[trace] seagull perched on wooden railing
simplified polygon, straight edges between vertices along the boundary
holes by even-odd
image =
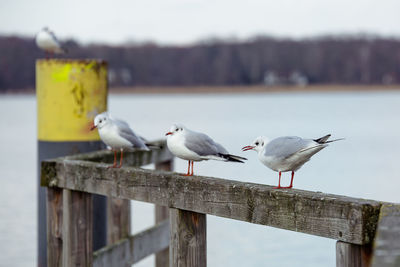
[[[213,160],[217,160],[244,163],[243,160],[247,160],[246,158],[230,154],[223,146],[216,142],[207,135],[203,133],[192,131],[180,124],[176,124],[171,127],[170,131],[166,133],[167,137],[167,145],[169,149],[175,156],[188,161],[188,170],[186,176],[193,176],[193,161]],[[189,171],[191,166],[191,172]]]
[[[119,168],[122,166],[123,154],[123,150],[130,150],[134,149],[141,150],[149,150],[149,149],[144,140],[140,137],[136,135],[126,122],[121,120],[112,118],[106,111],[102,113],[97,115],[94,120],[94,124],[91,128],[91,130],[98,129],[99,134],[102,141],[114,151],[114,164],[108,168]],[[117,163],[117,150],[120,150],[121,153],[120,158],[120,163],[118,167]]]
[[[324,148],[328,146],[328,143],[343,140],[343,138],[334,140],[328,141],[331,135],[329,134],[317,139],[305,139],[295,136],[290,136],[280,137],[269,141],[267,137],[261,136],[256,138],[252,145],[246,146],[241,149],[244,151],[253,150],[257,151],[259,160],[265,165],[271,169],[279,173],[279,181],[276,189],[283,188],[293,188],[293,183],[294,173],[315,154]],[[281,179],[281,172],[287,172],[291,170],[291,179],[290,186],[286,187],[281,187],[280,183]]]
[[[46,57],[50,54],[63,54],[67,53],[67,49],[61,45],[54,33],[47,27],[44,27],[36,36],[35,40],[38,47],[46,52]]]

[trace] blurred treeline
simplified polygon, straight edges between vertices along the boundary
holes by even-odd
[[[210,40],[187,46],[161,46],[151,43],[114,46],[95,44],[82,46],[73,40],[66,41],[65,45],[70,51],[68,55],[58,57],[67,58],[100,58],[108,61],[110,86],[163,86],[230,85],[258,85],[295,84],[299,85],[314,84],[391,84],[400,82],[400,39],[365,36],[327,36],[315,38],[298,40],[261,37],[245,41]],[[0,91],[19,89],[32,89],[35,85],[35,59],[44,57],[44,52],[37,48],[33,38],[2,36],[0,40]]]

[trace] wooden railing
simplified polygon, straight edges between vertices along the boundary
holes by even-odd
[[[112,152],[103,151],[49,160],[42,162],[41,184],[48,187],[47,209],[48,213],[48,266],[127,266],[138,261],[151,254],[157,253],[156,266],[192,266],[206,266],[206,214],[239,220],[338,240],[336,248],[337,266],[400,266],[400,205],[375,201],[294,189],[286,190],[277,190],[267,185],[248,183],[216,178],[196,176],[188,177],[168,171],[172,168],[172,155],[165,148],[148,152],[127,153],[124,167],[120,169],[107,169],[113,158]],[[110,197],[108,227],[110,245],[92,253],[92,213],[91,194],[98,194]],[[134,236],[130,236],[129,219],[126,215],[129,211],[129,202],[121,202],[120,199],[142,201],[156,204],[156,226]],[[157,171],[137,168],[150,163],[155,163]]]

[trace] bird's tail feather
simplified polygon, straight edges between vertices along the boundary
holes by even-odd
[[[345,140],[345,138],[341,138],[337,139],[331,140],[324,142],[326,143],[337,142],[335,141]]]
[[[320,138],[312,140],[320,144],[324,144],[333,142],[337,141],[344,140],[344,138],[334,139],[336,140],[329,140],[328,142],[328,140],[331,136],[331,134],[329,134]]]
[[[164,147],[161,145],[156,143],[146,142],[145,144],[148,148],[153,149],[161,149]]]
[[[247,158],[242,157],[230,154],[219,154],[219,156],[223,158],[227,161],[236,162],[244,163],[243,159],[244,160],[247,160]]]

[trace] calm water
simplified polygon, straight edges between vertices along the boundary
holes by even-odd
[[[239,148],[250,143],[260,134],[272,138],[284,135],[296,135],[315,138],[331,133],[334,138],[345,137],[345,141],[334,143],[316,155],[297,172],[294,182],[295,188],[387,201],[400,202],[398,190],[400,186],[400,164],[396,163],[400,156],[400,92],[387,92],[341,93],[293,93],[222,95],[110,95],[109,100],[109,109],[115,117],[123,118],[140,134],[150,139],[161,138],[169,129],[171,124],[179,122],[194,130],[205,132],[224,145],[231,153],[245,156],[250,159],[245,165],[220,162],[206,162],[195,164],[195,173],[243,181],[276,185],[278,175],[262,165],[254,152],[241,152]],[[0,167],[0,266],[34,266],[36,262],[36,105],[34,96],[0,96],[1,144]],[[335,241],[282,230],[225,219],[208,216],[208,266],[217,266],[335,266]],[[135,233],[151,225],[153,221],[152,205],[134,202],[132,227]],[[186,172],[186,161],[176,159],[175,169],[179,172]],[[149,258],[136,266],[153,266],[153,259]],[[289,177],[284,175],[283,184],[289,183]]]

